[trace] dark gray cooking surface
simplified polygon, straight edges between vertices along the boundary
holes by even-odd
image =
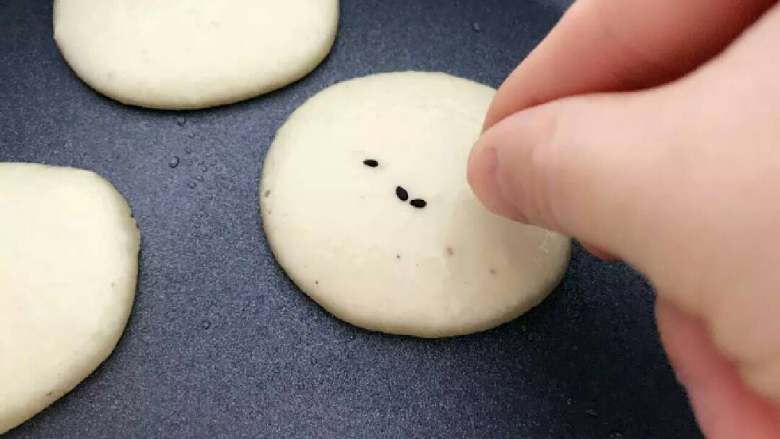
[[[267,96],[229,107],[189,113],[151,111],[125,107],[95,94],[71,73],[52,42],[51,0],[0,0],[0,161],[38,162],[92,169],[109,178],[129,200],[142,232],[141,272],[136,304],[127,331],[112,357],[73,392],[7,436],[11,438],[373,437],[568,438],[684,438],[701,436],[657,340],[650,287],[624,265],[600,263],[577,247],[564,282],[548,300],[524,317],[488,333],[448,340],[426,341],[365,332],[337,321],[300,293],[277,267],[261,232],[256,199],[261,162],[277,128],[302,101],[334,82],[376,72],[410,69],[440,70],[496,86],[558,19],[566,1],[498,0],[343,0],[340,33],[332,55],[317,71],[297,84]]]

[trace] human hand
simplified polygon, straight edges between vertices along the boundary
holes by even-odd
[[[772,0],[579,0],[548,37],[502,85],[485,120],[485,132],[474,148],[469,163],[469,180],[476,194],[491,211],[577,237],[598,256],[624,259],[646,275],[658,292],[657,317],[663,343],[681,382],[685,385],[703,432],[711,438],[780,438],[780,55],[780,7]]]

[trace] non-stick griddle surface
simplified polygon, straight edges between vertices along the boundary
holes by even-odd
[[[564,282],[547,301],[527,315],[488,333],[440,341],[425,341],[366,332],[335,320],[297,290],[275,263],[261,231],[257,206],[257,189],[261,163],[275,132],[289,114],[307,98],[335,82],[375,72],[411,69],[440,70],[496,86],[557,21],[566,1],[495,0],[343,0],[340,33],[332,55],[317,71],[297,84],[267,96],[233,106],[191,113],[150,111],[122,106],[93,92],[71,73],[52,42],[51,0],[1,0],[0,5],[0,161],[38,162],[92,169],[109,178],[129,200],[142,232],[141,272],[136,304],[124,337],[109,360],[73,392],[7,436],[13,438],[357,437],[676,438],[699,436],[684,397],[664,357],[655,330],[651,289],[638,275],[623,265],[601,263],[577,248]]]

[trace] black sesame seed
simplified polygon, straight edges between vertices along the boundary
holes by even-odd
[[[407,201],[409,197],[408,193],[403,187],[399,186],[396,189],[396,194],[398,198],[402,201]]]
[[[427,202],[425,200],[421,199],[415,199],[410,202],[410,203],[413,207],[418,208],[423,208],[427,206]]]
[[[378,167],[379,164],[377,160],[372,159],[368,159],[363,161],[363,164],[369,167],[376,168],[374,167]]]

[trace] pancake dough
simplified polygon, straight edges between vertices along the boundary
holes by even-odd
[[[196,0],[54,0],[54,37],[64,57],[78,76],[97,91],[126,104],[159,109],[196,109],[232,103],[263,94],[296,81],[312,71],[328,54],[335,38],[339,12],[339,0],[234,0],[228,1]]]
[[[24,422],[70,391],[108,357],[122,334],[132,306],[136,287],[139,234],[126,201],[107,181],[90,172],[28,164],[0,163],[0,434]]]
[[[515,318],[540,302],[559,283],[569,260],[570,240],[547,231],[514,223],[489,213],[473,195],[466,181],[467,158],[494,92],[491,88],[443,74],[406,72],[375,75],[340,83],[316,95],[295,112],[280,130],[265,160],[260,192],[264,228],[275,256],[294,282],[308,295],[337,317],[364,328],[390,333],[428,337],[454,336],[488,329]]]

